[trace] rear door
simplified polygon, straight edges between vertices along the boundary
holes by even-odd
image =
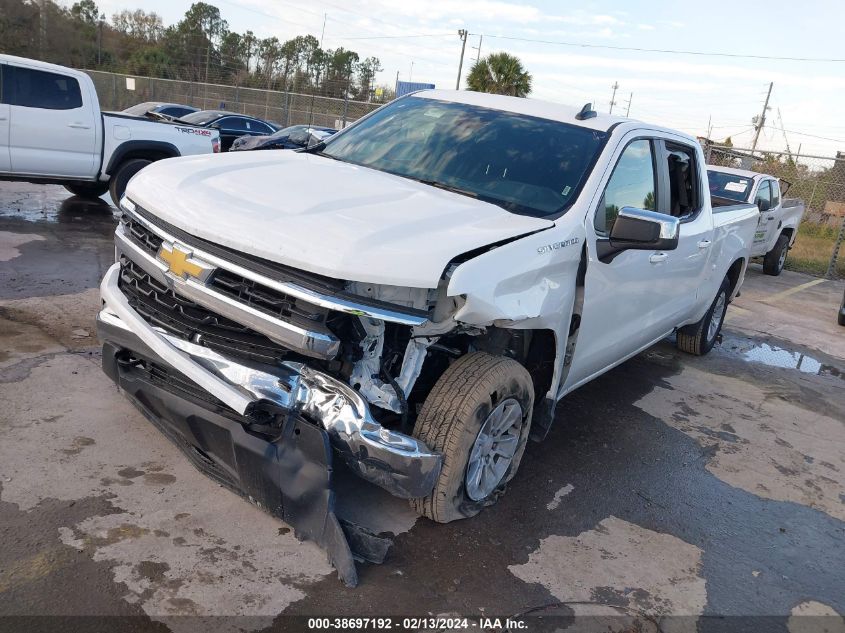
[[[99,151],[94,108],[89,95],[84,99],[80,83],[75,77],[61,73],[8,64],[4,70],[4,98],[10,105],[9,145],[11,166],[13,173],[87,179],[95,177],[99,161]]]
[[[0,172],[11,172],[11,166],[9,144],[10,122],[10,107],[5,98],[4,83],[4,74],[5,64],[0,63]]]

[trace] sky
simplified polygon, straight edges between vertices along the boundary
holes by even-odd
[[[757,147],[796,153],[829,156],[845,149],[845,52],[843,45],[844,0],[803,0],[799,2],[745,0],[694,2],[631,0],[579,2],[476,0],[206,0],[219,7],[230,28],[241,33],[249,29],[261,37],[275,36],[282,40],[308,32],[320,38],[325,20],[323,48],[351,47],[363,57],[376,55],[384,66],[376,81],[392,86],[398,73],[400,79],[433,83],[439,88],[454,88],[461,49],[458,29],[468,29],[463,76],[477,56],[480,41],[482,55],[501,50],[518,56],[533,77],[532,97],[579,107],[590,101],[598,111],[609,111],[614,84],[618,82],[613,113],[625,115],[630,101],[630,117],[704,136],[712,125],[711,138],[722,140],[730,136],[735,147],[749,147],[753,138],[752,117],[761,113],[769,82],[774,82],[766,122]],[[100,9],[109,16],[120,10],[141,8],[159,13],[167,25],[178,21],[190,5],[190,0],[99,0]],[[640,48],[737,55],[733,57],[610,49],[602,47]],[[751,56],[809,58],[815,61],[760,59]]]

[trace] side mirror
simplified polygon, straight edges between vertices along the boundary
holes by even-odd
[[[764,199],[760,199],[757,201],[757,205],[761,213],[770,210],[771,204],[769,200]]]
[[[601,261],[610,262],[617,254],[626,250],[672,250],[677,249],[680,229],[680,220],[676,217],[661,213],[632,207],[624,207],[620,211],[612,227],[609,238],[597,241],[598,256]]]

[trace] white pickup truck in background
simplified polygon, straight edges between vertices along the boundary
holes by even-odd
[[[117,205],[130,178],[147,165],[159,159],[186,155],[209,154],[219,151],[219,132],[189,125],[155,121],[123,114],[101,112],[94,84],[89,76],[83,72],[39,61],[0,54],[0,179],[63,185],[77,196],[99,197],[108,191]]]
[[[781,190],[781,183],[779,179],[769,175],[735,168],[707,165],[710,193],[714,208],[733,205],[740,203],[755,203],[761,212],[752,248],[752,257],[763,257],[763,269],[766,274],[777,276],[783,271],[788,251],[794,243],[805,208],[803,201],[796,198],[790,199],[781,197],[787,192]]]
[[[336,515],[331,482],[341,466],[411,502],[419,513],[441,523],[469,517],[495,502],[518,469],[529,435],[543,439],[555,417],[555,404],[570,392],[675,332],[681,350],[705,355],[716,342],[728,305],[742,284],[759,213],[752,203],[712,212],[703,153],[694,137],[657,126],[533,100],[470,92],[424,91],[395,100],[304,152],[236,152],[213,158],[193,157],[150,166],[128,184],[116,237],[117,260],[102,281],[98,333],[104,344],[103,368],[131,399],[204,470],[295,526],[298,534],[326,546],[343,580],[354,585],[356,568],[344,532],[357,555],[372,561],[373,546],[360,549],[362,534]],[[227,169],[239,174],[235,180],[218,178]]]

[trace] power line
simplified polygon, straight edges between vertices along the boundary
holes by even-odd
[[[666,54],[676,54],[733,58],[742,58],[787,61],[818,62],[826,62],[841,63],[845,62],[845,58],[820,58],[777,56],[771,56],[751,54],[726,53],[669,49],[656,49],[637,47],[630,47],[560,41],[486,34],[487,37],[499,39],[584,48],[657,53]]]

